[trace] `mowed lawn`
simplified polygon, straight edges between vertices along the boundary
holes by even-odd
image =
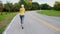
[[[2,33],[5,29],[6,27],[11,21],[16,14],[18,14],[18,12],[11,12],[6,14],[4,11],[1,16],[0,14],[0,34],[2,34]]]
[[[52,10],[40,10],[42,11],[37,11],[37,13],[45,15],[52,16],[60,17],[60,11]]]

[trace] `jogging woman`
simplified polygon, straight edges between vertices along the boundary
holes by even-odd
[[[22,26],[24,18],[25,10],[24,5],[21,5],[20,12],[20,14],[21,24],[23,30],[23,26]]]

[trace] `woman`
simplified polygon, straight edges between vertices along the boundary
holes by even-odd
[[[22,26],[24,18],[25,10],[24,5],[22,3],[20,10],[20,14],[21,24],[23,30],[23,26]]]

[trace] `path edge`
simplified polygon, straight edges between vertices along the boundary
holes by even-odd
[[[3,30],[3,34],[6,34],[7,31],[10,27],[14,20],[18,14],[11,20],[11,22],[6,28],[4,32]]]

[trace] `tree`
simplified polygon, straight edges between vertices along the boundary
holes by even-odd
[[[19,2],[20,8],[23,3],[25,8],[27,11],[28,6],[25,1],[26,0],[20,0]]]
[[[10,13],[13,9],[13,4],[8,2],[5,4],[4,3],[4,7],[3,7],[6,12],[6,15],[9,11]]]
[[[40,7],[41,9],[45,10],[52,9],[50,8],[52,7],[47,4],[41,4]]]
[[[17,3],[16,2],[13,6],[13,11],[19,11],[20,7],[21,6]]]
[[[0,2],[0,15],[2,15],[2,13],[3,5],[1,1]]]
[[[25,1],[29,8],[27,9],[31,9],[32,7],[32,0],[25,0]]]
[[[32,7],[32,0],[31,1],[25,0],[20,0],[19,3],[21,7],[21,4],[24,4],[26,10],[30,10]]]
[[[20,6],[26,2],[24,0],[20,0],[19,3]]]
[[[54,6],[54,10],[60,10],[60,2],[58,2],[56,1]]]
[[[39,4],[36,2],[32,2],[32,10],[36,10],[40,9]]]

